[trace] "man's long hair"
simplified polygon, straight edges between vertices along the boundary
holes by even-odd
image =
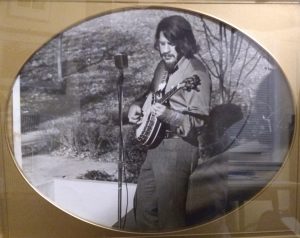
[[[163,32],[164,36],[172,43],[176,46],[176,51],[187,58],[192,58],[195,53],[199,50],[190,24],[183,16],[174,15],[162,19],[159,23],[156,30],[154,48],[159,51],[159,40],[160,32]]]

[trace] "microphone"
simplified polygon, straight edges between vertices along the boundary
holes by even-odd
[[[119,53],[114,56],[115,65],[119,70],[123,70],[123,69],[128,67],[128,57],[126,53]]]

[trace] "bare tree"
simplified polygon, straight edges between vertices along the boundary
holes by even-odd
[[[212,24],[206,19],[199,17],[202,25],[202,32],[204,35],[204,41],[200,44],[207,47],[202,47],[199,56],[206,67],[211,76],[218,81],[218,88],[216,89],[218,97],[217,104],[232,103],[241,85],[242,81],[245,83],[246,79],[253,73],[262,58],[262,56],[257,47],[253,47],[252,43],[242,34],[234,28],[228,26],[221,22]]]

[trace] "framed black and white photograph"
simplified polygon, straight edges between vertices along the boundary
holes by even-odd
[[[24,64],[15,79],[11,96],[13,116],[13,148],[15,163],[28,183],[45,199],[72,216],[101,227],[129,232],[166,232],[177,231],[208,223],[224,216],[250,201],[267,187],[284,165],[295,134],[295,107],[291,87],[281,67],[268,51],[241,30],[211,16],[197,12],[168,7],[151,7],[147,8],[130,8],[103,13],[81,21],[58,33],[33,53]],[[215,232],[225,232],[231,230],[225,224]],[[250,233],[261,227],[249,224],[247,228]]]
[[[165,212],[158,209],[167,209],[166,205],[150,208],[156,212],[154,224],[142,224],[143,229],[133,227],[136,208],[133,200],[141,168],[148,156],[159,158],[158,166],[164,166],[164,156],[178,157],[165,154],[168,149],[180,154],[179,160],[184,160],[196,153],[198,157],[186,165],[192,168],[187,178],[183,178],[186,189],[172,195],[162,202],[170,203],[170,198],[184,196],[177,203],[184,202],[186,226],[197,225],[225,214],[251,198],[267,184],[281,167],[290,144],[293,132],[293,105],[289,87],[279,67],[271,56],[254,41],[235,28],[204,15],[176,10],[156,9],[132,9],[103,15],[83,22],[60,33],[41,48],[26,62],[19,75],[15,86],[20,90],[13,94],[15,112],[20,114],[21,124],[16,123],[14,128],[21,130],[21,140],[15,144],[15,150],[20,150],[18,162],[26,178],[37,190],[61,208],[79,217],[101,225],[112,227],[118,222],[118,199],[122,198],[121,205],[121,229],[138,229],[156,231],[169,230],[159,223],[160,216],[169,216],[174,207]],[[148,93],[151,102],[143,108],[137,120],[131,123],[127,116],[131,104],[144,105]],[[143,179],[154,180],[152,195],[161,196],[164,191],[157,191],[158,183],[165,181],[170,165],[158,176]],[[156,117],[153,107],[156,103],[167,107],[171,111],[179,114]],[[176,167],[169,178],[177,183],[166,184],[164,190],[170,187],[179,190],[178,172]],[[182,222],[174,226],[182,217],[175,214],[169,228],[174,230],[185,227]],[[195,47],[186,54],[176,43],[182,41],[190,46],[195,39]],[[175,46],[176,62],[168,69],[166,62],[172,58],[172,50],[163,48]],[[159,85],[172,78],[178,82],[163,89]],[[161,123],[166,127],[175,127],[164,132],[157,130],[155,123]],[[162,22],[163,39],[156,35],[157,25]],[[121,174],[122,186],[122,196],[118,195],[118,179]],[[158,103],[153,97],[165,97],[164,102]],[[122,110],[122,129],[120,132],[120,102]],[[187,35],[188,30],[192,31],[194,39],[189,39]],[[183,65],[170,76],[172,68]],[[175,86],[179,88],[172,95],[168,94]],[[194,141],[181,144],[186,138]],[[120,85],[123,94],[120,98]],[[190,137],[187,133],[196,134]],[[154,170],[155,164],[149,167]],[[179,207],[184,205],[174,204]]]

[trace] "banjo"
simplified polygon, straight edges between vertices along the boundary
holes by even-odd
[[[162,91],[160,90],[157,91],[148,95],[146,100],[142,108],[142,117],[140,120],[141,123],[136,130],[136,138],[139,143],[144,146],[150,149],[157,147],[164,138],[166,129],[166,125],[157,118],[154,114],[150,112],[151,105],[155,103],[159,103],[163,104],[167,102],[168,99],[178,91],[182,89],[183,90],[191,91],[193,89],[198,91],[197,86],[200,85],[200,79],[197,75],[193,75],[193,76],[185,79],[174,87],[164,95],[162,97]]]

